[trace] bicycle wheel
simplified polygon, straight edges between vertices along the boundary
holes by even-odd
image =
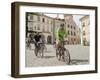
[[[43,56],[43,51],[42,48],[40,54],[41,52],[41,58],[43,58],[44,54]]]
[[[57,49],[56,52],[56,56],[59,61],[61,60],[61,49]]]
[[[41,57],[42,59],[44,55],[44,53],[43,55],[44,51],[44,46],[41,44],[39,49],[39,53]]]
[[[58,58],[59,54],[58,56],[59,51],[60,50],[56,49],[56,56],[58,60]]]
[[[66,50],[65,48],[64,53],[64,61],[67,63],[65,64],[70,64],[70,54],[67,48]]]
[[[35,46],[35,56],[38,56],[38,50]]]

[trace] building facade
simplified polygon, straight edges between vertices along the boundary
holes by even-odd
[[[81,44],[81,30],[78,26],[76,29],[76,33],[77,35],[76,36],[77,44]]]
[[[68,15],[64,15],[64,19],[60,19],[59,16],[55,18],[50,17],[43,14],[35,13],[27,13],[27,17],[26,17],[27,19],[26,24],[27,22],[26,26],[26,30],[27,34],[25,35],[28,35],[33,32],[42,32],[44,34],[45,38],[45,42],[49,44],[53,44],[56,38],[56,34],[55,34],[58,29],[59,29],[61,24],[64,24],[65,25],[65,29],[68,33],[68,40],[67,44],[77,44],[81,43],[79,41],[80,37],[80,33],[79,26],[78,28],[75,22],[74,23],[73,16],[71,15],[66,14]]]
[[[81,23],[82,31],[82,44],[87,46],[90,45],[90,20],[88,15],[86,16],[85,16],[80,19]]]
[[[28,13],[28,17],[27,15],[28,19],[27,22],[28,28],[28,32],[33,32],[31,31],[36,32],[40,32],[44,34],[45,38],[45,42],[49,44],[52,44],[53,42],[53,19],[50,17],[46,16],[42,14],[34,13]],[[28,34],[27,33],[27,35],[28,35]]]
[[[70,14],[66,14],[65,16],[64,14],[65,24],[66,28],[68,32],[68,44],[79,44],[80,42],[79,43],[80,36],[79,27],[78,27],[73,19],[73,16]]]

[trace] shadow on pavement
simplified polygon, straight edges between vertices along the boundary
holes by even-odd
[[[43,58],[47,59],[50,58],[54,58],[56,56],[44,56]]]
[[[87,60],[82,60],[74,59],[70,61],[70,65],[74,65],[83,64],[89,64],[89,61]]]

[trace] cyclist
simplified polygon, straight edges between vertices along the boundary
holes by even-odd
[[[41,38],[40,32],[36,32],[36,34],[34,35],[34,39],[35,51],[37,47],[38,48]],[[35,52],[36,56],[38,55],[36,54]]]
[[[56,34],[57,34],[56,38],[57,40],[56,47],[57,51],[61,46],[65,47],[64,46],[65,42],[64,44],[65,38],[67,38],[68,34],[66,29],[65,31],[65,27],[64,24],[61,24],[59,29]],[[63,57],[64,59],[64,54]],[[58,55],[58,54],[57,53],[57,55]],[[60,53],[60,55],[61,55],[61,54]],[[61,59],[61,56],[60,57]],[[59,60],[60,60],[60,59],[59,58]]]
[[[57,47],[59,47],[60,43],[65,41],[65,37],[66,39],[68,35],[67,30],[65,30],[65,28],[64,24],[61,24],[59,30],[57,32],[57,40],[58,42]]]
[[[43,33],[39,34],[41,35],[41,41],[45,46],[45,35]]]
[[[31,32],[28,37],[26,39],[27,46],[30,50],[31,49],[31,45],[33,42],[33,34]]]

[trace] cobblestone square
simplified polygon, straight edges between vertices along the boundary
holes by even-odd
[[[47,49],[44,53],[44,57],[43,58],[37,57],[35,56],[34,51],[34,44],[31,44],[31,49],[27,48],[25,54],[26,58],[25,56],[25,63],[26,67],[39,67],[43,66],[41,67],[46,66],[58,66],[67,65],[65,62],[61,61],[59,61],[56,57],[56,51],[53,45],[46,45]],[[78,65],[89,64],[89,52],[90,54],[89,50],[89,46],[74,45],[66,45],[68,46],[64,46],[69,50],[71,58],[71,61],[70,65]]]

